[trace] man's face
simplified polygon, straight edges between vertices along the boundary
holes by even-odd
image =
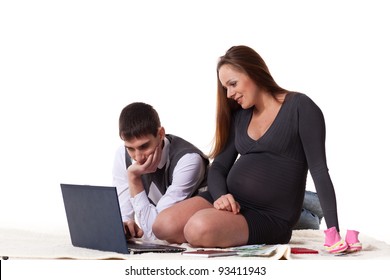
[[[151,134],[146,135],[138,138],[133,138],[129,140],[124,141],[125,147],[131,158],[137,162],[142,165],[147,159],[149,155],[153,154],[156,149],[162,149],[162,141],[165,135],[161,127],[156,137]]]

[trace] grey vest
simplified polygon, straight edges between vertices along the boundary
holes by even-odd
[[[168,162],[169,166],[165,166],[161,169],[157,169],[157,171],[153,173],[147,174],[142,175],[141,177],[146,194],[148,194],[150,186],[153,181],[162,194],[165,194],[166,190],[172,183],[172,177],[175,166],[176,167],[177,163],[185,154],[192,153],[197,153],[203,158],[203,162],[205,166],[205,175],[203,179],[199,185],[194,187],[193,191],[191,196],[195,195],[200,188],[206,187],[207,181],[207,176],[209,161],[207,157],[196,147],[192,144],[185,140],[177,136],[170,134],[166,134],[166,138],[170,141],[169,158]],[[126,150],[126,169],[131,165],[131,158]]]

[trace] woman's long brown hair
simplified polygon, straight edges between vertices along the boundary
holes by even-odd
[[[274,80],[266,64],[259,54],[251,48],[246,46],[240,45],[242,46],[234,46],[229,49],[224,56],[221,56],[217,65],[217,92],[216,127],[213,147],[209,156],[214,158],[223,150],[228,138],[231,125],[232,117],[235,111],[241,108],[239,104],[233,100],[227,98],[227,90],[222,85],[218,76],[219,69],[224,65],[230,65],[235,69],[249,76],[249,78],[253,80],[259,88],[263,88],[275,97],[279,93],[287,91],[280,87]]]

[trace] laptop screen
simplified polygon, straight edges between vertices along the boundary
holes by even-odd
[[[61,187],[71,240],[73,246],[99,250],[116,252],[126,254],[132,253],[136,254],[150,252],[183,252],[185,248],[163,244],[143,242],[139,240],[133,240],[128,243],[126,239],[117,195],[117,191],[115,187],[94,186],[86,185],[61,184]]]
[[[81,247],[106,251],[111,251],[128,254],[129,253],[123,227],[117,195],[116,188],[112,187],[81,185],[61,184],[61,187],[64,203],[72,244],[77,247]]]

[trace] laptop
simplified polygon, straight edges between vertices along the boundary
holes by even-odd
[[[186,249],[181,247],[155,243],[138,240],[127,240],[125,234],[117,195],[117,191],[115,187],[83,185],[67,184],[60,184],[62,193],[71,240],[73,246],[104,251],[110,251],[125,254],[137,254],[149,252],[168,253],[172,253],[185,251]]]

